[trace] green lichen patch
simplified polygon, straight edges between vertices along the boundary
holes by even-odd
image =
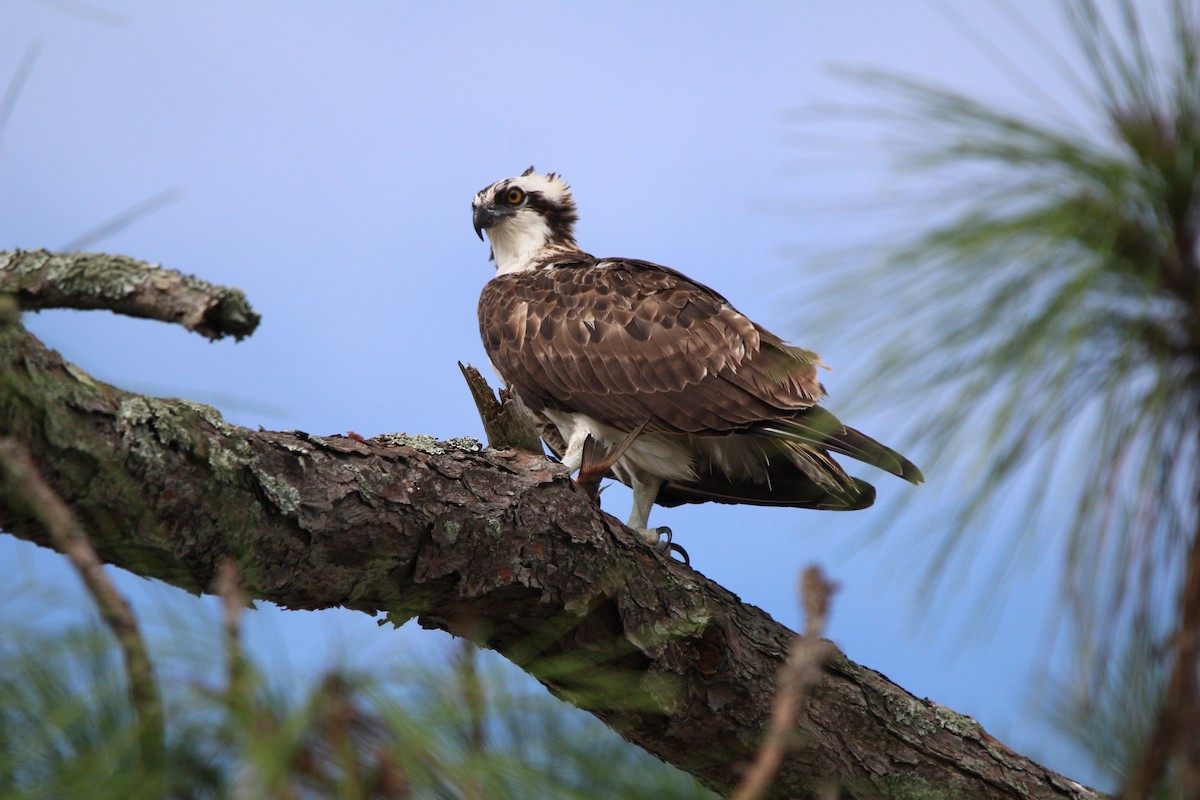
[[[28,271],[31,278],[40,264],[46,280],[60,288],[65,294],[112,299],[124,298],[139,290],[153,270],[159,269],[158,265],[151,265],[128,257],[96,254],[66,255],[44,253],[45,258],[33,260]]]
[[[464,436],[456,437],[446,440],[439,440],[427,434],[410,434],[402,433],[395,433],[383,434],[373,437],[371,441],[409,447],[431,455],[443,455],[449,451],[478,452],[482,450],[482,446],[480,442],[472,437]]]
[[[396,445],[410,447],[416,450],[432,455],[440,455],[445,454],[446,450],[436,438],[426,434],[389,433],[376,436],[371,440]]]
[[[193,407],[201,405],[172,400],[162,400],[148,396],[132,395],[123,399],[118,406],[117,425],[123,436],[127,436],[136,441],[149,441],[144,438],[152,435],[162,445],[190,451],[193,441],[194,420],[189,417],[196,412]]]
[[[305,441],[324,449],[335,449],[326,438],[320,436],[304,433],[302,435]],[[299,434],[302,432],[294,432]]]
[[[129,395],[122,399],[117,407],[116,426],[126,450],[153,473],[162,467],[161,461],[168,451],[183,452],[208,463],[217,483],[234,486],[242,469],[252,462],[250,447],[238,434],[238,428],[224,421],[217,409],[193,401],[163,400],[141,395]],[[202,422],[212,426],[221,436],[205,435]]]
[[[889,711],[898,722],[908,725],[922,735],[926,735],[942,728],[959,737],[977,736],[981,730],[979,724],[972,718],[958,713],[938,704],[927,701],[923,702],[916,699],[906,699],[892,696],[887,699],[886,704]]]
[[[971,717],[958,713],[938,704],[932,704],[932,709],[941,727],[960,737],[977,735],[981,729],[979,723]]]
[[[192,411],[223,435],[228,436],[233,434],[237,428],[224,420],[222,415],[215,407],[190,400],[177,400],[179,405]]]
[[[211,473],[217,482],[224,485],[235,485],[240,471],[250,463],[249,459],[232,448],[226,446],[222,443],[214,441],[210,443],[208,450],[208,463],[211,469]]]
[[[138,395],[132,395],[122,400],[118,408],[117,421],[123,432],[130,428],[137,428],[145,425],[153,418],[153,412],[148,398]]]
[[[368,502],[372,501],[376,496],[376,492],[372,486],[367,476],[356,466],[352,464],[346,464],[344,468],[354,475],[355,485],[358,495]]]
[[[935,731],[939,726],[929,718],[927,706],[915,698],[904,698],[889,694],[885,702],[888,711],[897,722],[912,727],[919,735],[926,735]]]
[[[301,497],[300,491],[279,477],[252,467],[252,471],[262,490],[277,508],[281,512],[286,515],[293,515],[297,513],[300,507]]]
[[[276,442],[276,446],[281,448],[286,451],[292,453],[302,456],[311,456],[313,451],[311,447],[306,443],[303,444],[286,441]]]

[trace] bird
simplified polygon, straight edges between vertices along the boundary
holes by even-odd
[[[819,404],[826,394],[817,370],[826,367],[815,352],[791,345],[739,312],[722,294],[674,269],[635,258],[597,258],[579,248],[573,230],[579,218],[570,186],[556,173],[539,173],[532,167],[518,176],[497,181],[479,191],[472,200],[473,226],[481,241],[486,233],[496,274],[483,286],[478,305],[479,330],[487,356],[509,395],[518,398],[541,424],[543,441],[582,484],[598,484],[601,476],[612,476],[634,491],[628,526],[660,549],[671,543],[670,527],[649,528],[650,507],[710,502],[832,510],[863,510],[875,501],[874,486],[847,473],[833,455],[852,457],[918,485],[925,479],[919,469],[901,454],[842,422]]]

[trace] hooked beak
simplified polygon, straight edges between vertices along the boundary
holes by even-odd
[[[473,221],[474,229],[481,241],[484,239],[483,230],[489,228],[511,216],[513,212],[508,209],[503,209],[485,205],[481,205],[474,208],[473,215]]]

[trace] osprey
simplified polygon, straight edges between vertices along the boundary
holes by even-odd
[[[557,174],[538,174],[531,168],[518,177],[501,180],[480,191],[473,199],[473,222],[480,239],[486,230],[497,275],[482,290],[477,311],[483,344],[497,374],[543,424],[543,439],[569,469],[586,471],[585,445],[591,437],[611,454],[599,468],[632,488],[634,499],[628,525],[655,543],[670,530],[647,528],[652,503],[668,506],[707,501],[834,510],[862,509],[872,504],[876,492],[868,482],[849,476],[830,453],[850,456],[917,484],[924,480],[917,467],[898,453],[841,422],[817,404],[825,393],[816,373],[824,365],[816,353],[790,345],[738,312],[722,295],[672,269],[642,260],[594,257],[578,247],[572,230],[578,215],[569,187]]]

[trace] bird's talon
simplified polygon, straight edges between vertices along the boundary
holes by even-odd
[[[674,553],[679,554],[683,563],[690,566],[690,560],[686,551],[682,546],[673,543],[672,538],[673,534],[671,528],[667,526],[662,526],[655,528],[637,529],[639,533],[646,542],[658,552],[669,557]]]
[[[672,541],[673,534],[671,528],[666,526],[646,530],[645,535],[655,550],[669,557],[673,554],[678,554],[684,564],[690,566],[690,557],[685,549]]]
[[[671,529],[665,526],[654,528],[634,528],[646,543],[660,551],[665,551],[667,545],[669,545],[671,540]]]
[[[686,566],[690,566],[690,559],[686,550],[681,546],[674,543],[668,542],[664,552],[669,556],[673,553],[677,553],[680,557],[680,559]]]
[[[664,550],[665,549],[669,550],[672,543],[673,532],[671,528],[667,526],[660,526],[660,527],[653,529],[660,541],[659,542],[660,547],[665,544]]]

